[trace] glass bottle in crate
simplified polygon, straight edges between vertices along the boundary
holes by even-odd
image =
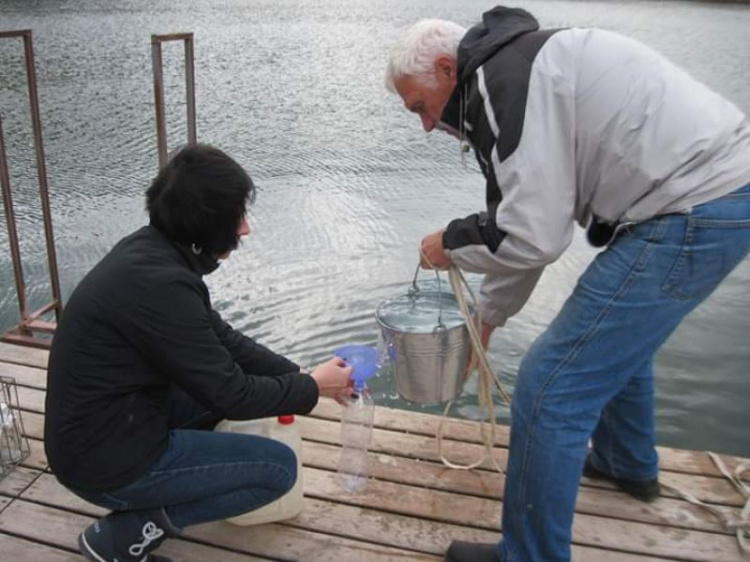
[[[6,402],[0,402],[0,462],[4,464],[19,462],[22,456],[21,443],[16,429],[15,418],[9,406]]]

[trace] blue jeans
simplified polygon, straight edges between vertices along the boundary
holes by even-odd
[[[162,456],[135,481],[119,489],[103,493],[71,490],[87,501],[114,511],[132,511],[163,509],[173,526],[182,529],[186,526],[227,518],[257,509],[279,498],[292,488],[297,478],[297,459],[292,449],[280,442],[257,436],[210,431],[220,418],[207,411],[181,391],[173,389],[170,400],[171,418],[168,446]]]
[[[605,472],[624,479],[645,480],[658,477],[658,457],[655,448],[653,366],[655,353],[684,317],[705,299],[750,250],[750,184],[732,194],[694,208],[689,214],[664,215],[622,231],[610,246],[598,255],[586,270],[557,317],[531,347],[521,364],[512,404],[512,423],[502,522],[504,538],[498,547],[504,562],[553,562],[570,560],[571,530],[577,493],[589,439],[593,439],[594,465]]]

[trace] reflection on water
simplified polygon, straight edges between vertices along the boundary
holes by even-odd
[[[380,302],[406,293],[416,264],[419,239],[453,219],[483,207],[483,181],[474,163],[462,169],[457,145],[446,135],[424,135],[418,124],[383,87],[384,54],[401,29],[422,17],[443,17],[470,25],[489,4],[475,0],[380,0],[250,0],[154,2],[143,0],[58,2],[2,0],[2,29],[33,28],[45,141],[62,283],[65,295],[114,242],[145,222],[142,194],[156,168],[149,34],[188,31],[195,32],[198,138],[227,150],[247,168],[260,188],[251,216],[252,233],[240,250],[209,278],[217,308],[237,327],[306,365],[323,361],[338,345],[377,342],[374,312]],[[750,263],[745,262],[713,297],[684,323],[657,358],[659,443],[750,454],[747,437],[750,355],[748,345]],[[750,7],[674,2],[518,1],[549,26],[597,26],[620,31],[648,42],[749,111]],[[47,300],[46,270],[20,42],[0,41],[0,101],[32,306]],[[593,253],[578,233],[568,253],[548,270],[527,307],[494,336],[489,355],[505,383],[512,388],[520,357],[558,310]],[[167,44],[164,51],[168,129],[173,149],[186,137],[181,44]],[[16,321],[16,304],[4,227],[0,232],[0,329]],[[385,375],[374,382],[380,403],[412,408],[395,397],[393,384]],[[469,418],[479,415],[471,382],[456,411]]]

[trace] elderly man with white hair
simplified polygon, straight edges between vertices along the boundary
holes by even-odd
[[[653,366],[655,353],[686,315],[697,306],[750,251],[750,125],[740,110],[648,47],[614,33],[591,29],[540,30],[537,21],[524,10],[497,7],[484,14],[481,22],[468,30],[448,21],[428,20],[414,25],[395,46],[387,68],[386,83],[421,120],[425,130],[442,129],[461,139],[461,151],[473,149],[486,181],[486,211],[455,220],[422,241],[425,265],[443,268],[452,263],[468,271],[486,274],[481,289],[482,338],[486,346],[493,330],[522,308],[547,265],[556,260],[570,243],[576,223],[585,228],[591,245],[603,248],[584,273],[556,318],[530,349],[520,365],[511,411],[512,425],[503,507],[503,539],[498,546],[453,542],[446,557],[453,562],[552,562],[569,560],[574,507],[581,475],[607,479],[643,502],[659,497],[658,458],[655,447]]]

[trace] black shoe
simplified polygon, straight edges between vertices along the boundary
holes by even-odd
[[[167,538],[178,534],[179,530],[173,527],[162,510],[154,510],[147,512],[140,511],[126,512],[113,512],[88,527],[79,537],[78,542],[81,553],[88,559],[95,562],[171,562],[170,558],[149,554],[154,550]]]
[[[497,544],[487,544],[473,543],[458,541],[452,541],[445,558],[445,562],[501,562]]]
[[[646,502],[652,502],[660,496],[660,486],[657,478],[646,480],[633,480],[617,478],[607,474],[594,467],[592,460],[593,453],[589,453],[586,459],[583,470],[583,476],[594,479],[602,479],[614,483],[617,487],[626,492],[638,500]]]

